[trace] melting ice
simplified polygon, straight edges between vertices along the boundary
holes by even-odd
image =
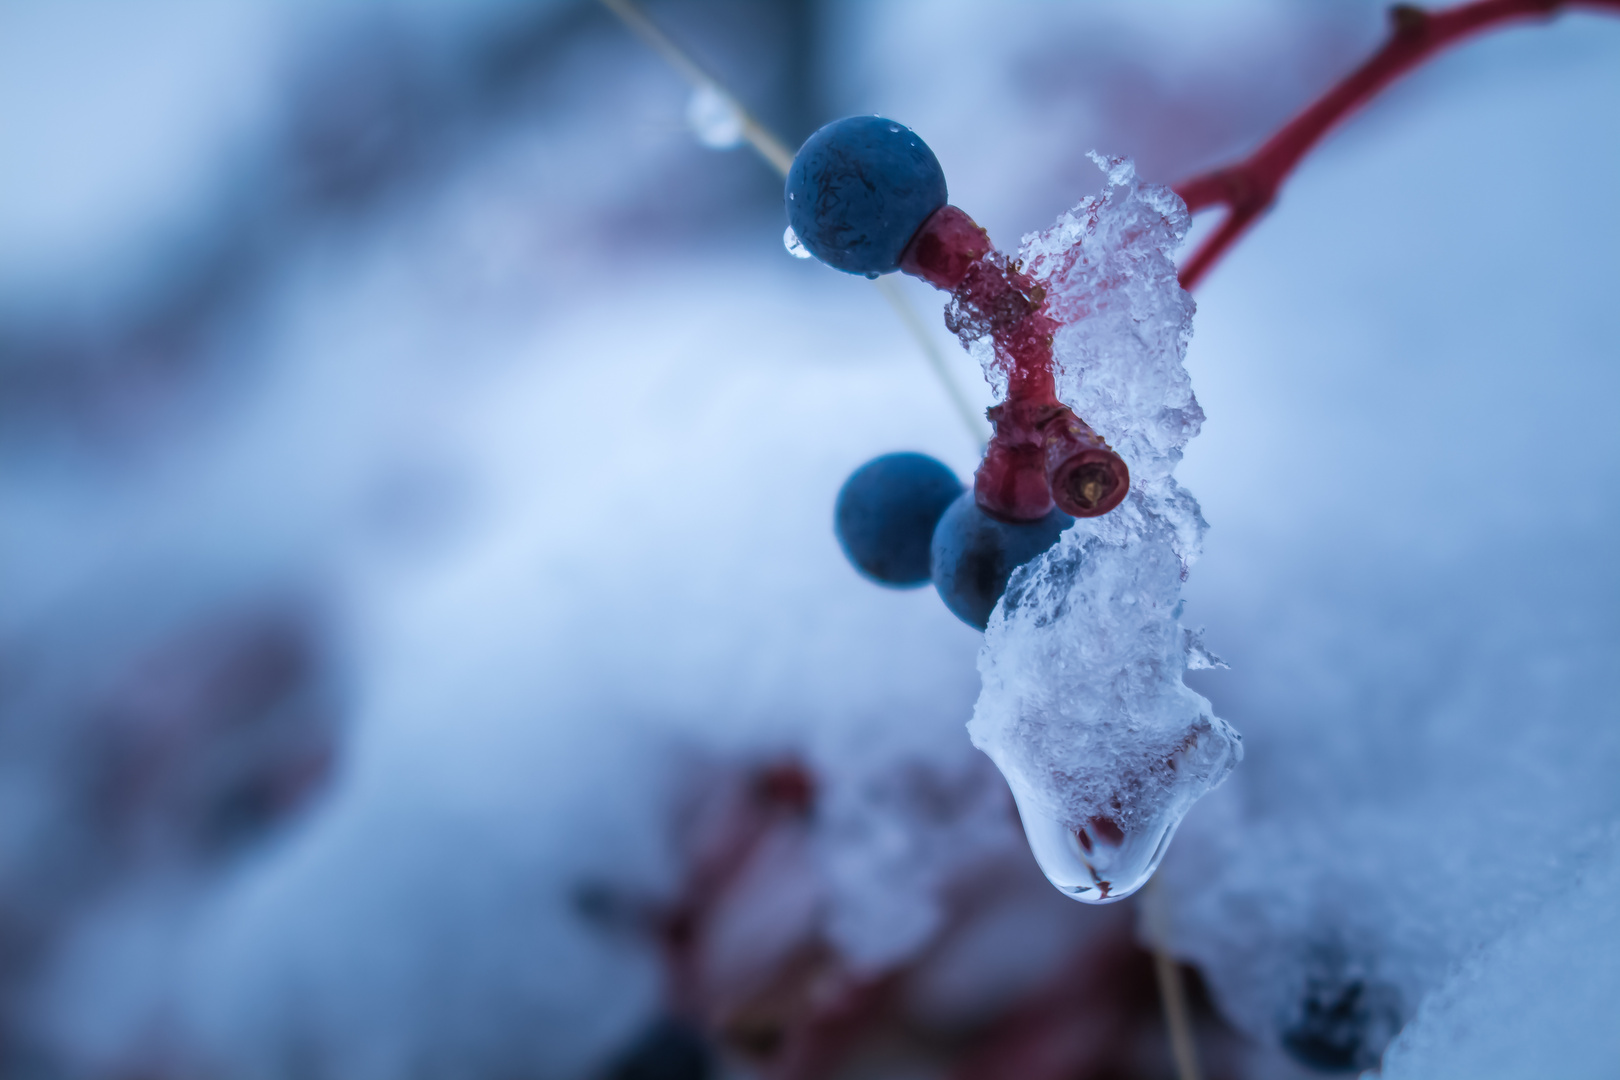
[[[1179,286],[1171,256],[1189,225],[1185,205],[1167,188],[1140,184],[1129,161],[1093,157],[1109,176],[1107,187],[1023,242],[1020,255],[1027,271],[1047,288],[1049,309],[1064,325],[1053,340],[1059,394],[1125,458],[1134,480],[1130,498],[1110,515],[1079,521],[1043,556],[1017,571],[990,621],[978,664],[984,684],[969,726],[972,741],[994,760],[1011,786],[1036,860],[1059,891],[1085,902],[1105,903],[1130,895],[1150,878],[1190,805],[1222,781],[1242,757],[1241,736],[1213,713],[1209,702],[1183,684],[1184,671],[1209,662],[1198,638],[1180,625],[1180,590],[1205,528],[1196,499],[1173,480],[1173,470],[1203,419],[1183,363],[1194,303]]]

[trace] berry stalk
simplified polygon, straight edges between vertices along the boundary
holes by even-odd
[[[1129,472],[1124,462],[1094,430],[1057,399],[1053,367],[1053,336],[1060,325],[1047,311],[1045,290],[1023,272],[1019,264],[996,251],[984,230],[959,208],[946,204],[926,219],[901,253],[900,269],[951,293],[945,323],[966,345],[988,336],[1007,381],[1006,399],[987,412],[996,429],[975,477],[975,502],[989,515],[1005,522],[1038,522],[1054,505],[1074,517],[1097,517],[1115,508],[1129,491]]]

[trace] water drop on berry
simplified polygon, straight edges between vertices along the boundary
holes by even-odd
[[[783,236],[783,243],[789,254],[798,259],[807,259],[812,257],[810,252],[801,242],[791,226],[785,229]]]
[[[697,138],[705,146],[716,150],[730,149],[740,145],[744,137],[744,119],[735,102],[713,87],[701,86],[694,90],[688,101],[686,112],[687,123]]]
[[[1143,886],[1157,868],[1183,815],[1179,812],[1158,815],[1147,827],[1127,829],[1108,817],[1095,817],[1076,830],[1042,813],[1013,792],[1032,853],[1045,876],[1061,892],[1081,902],[1096,904],[1110,903],[1129,896]]]

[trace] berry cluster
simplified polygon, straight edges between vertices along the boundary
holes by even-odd
[[[1037,521],[1009,522],[988,515],[946,465],[927,455],[904,451],[880,456],[857,469],[840,489],[835,508],[835,530],[847,557],[865,576],[881,584],[902,588],[922,585],[932,579],[946,607],[964,621],[983,630],[1014,569],[1048,549],[1074,518],[1054,507]]]
[[[987,411],[995,431],[976,474],[971,499],[942,464],[918,454],[885,455],[859,469],[840,492],[836,521],[840,542],[856,568],[881,583],[905,587],[932,579],[948,607],[965,621],[983,629],[1013,570],[1051,546],[1073,518],[1104,515],[1123,501],[1131,483],[1125,462],[1056,396],[1051,345],[1059,324],[1047,313],[1044,289],[992,246],[985,231],[961,210],[948,204],[944,174],[931,150],[912,131],[883,117],[863,116],[833,121],[806,140],[788,174],[785,193],[790,228],[809,253],[836,269],[873,277],[900,269],[951,293],[945,323],[966,345],[988,337],[1007,380],[1006,399]]]

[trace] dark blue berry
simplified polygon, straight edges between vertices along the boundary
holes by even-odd
[[[920,138],[904,126],[879,116],[856,116],[832,122],[811,135],[801,147],[787,175],[785,195],[789,223],[801,243],[819,260],[840,270],[874,277],[897,270],[905,247],[926,219],[948,202],[944,174],[934,154]]]
[[[868,578],[887,586],[910,587],[922,585],[930,579],[930,543],[940,517],[964,489],[950,468],[928,455],[911,452],[885,454],[863,465],[852,474],[840,490],[835,505],[835,531],[842,548],[852,564]]]
[[[977,504],[971,490],[961,495],[944,513],[933,534],[931,552],[933,581],[945,605],[963,621],[982,630],[986,628],[991,613],[1005,591],[1012,572],[1053,546],[1074,518],[1054,508],[1041,520],[1027,523],[1006,523],[990,517]]]

